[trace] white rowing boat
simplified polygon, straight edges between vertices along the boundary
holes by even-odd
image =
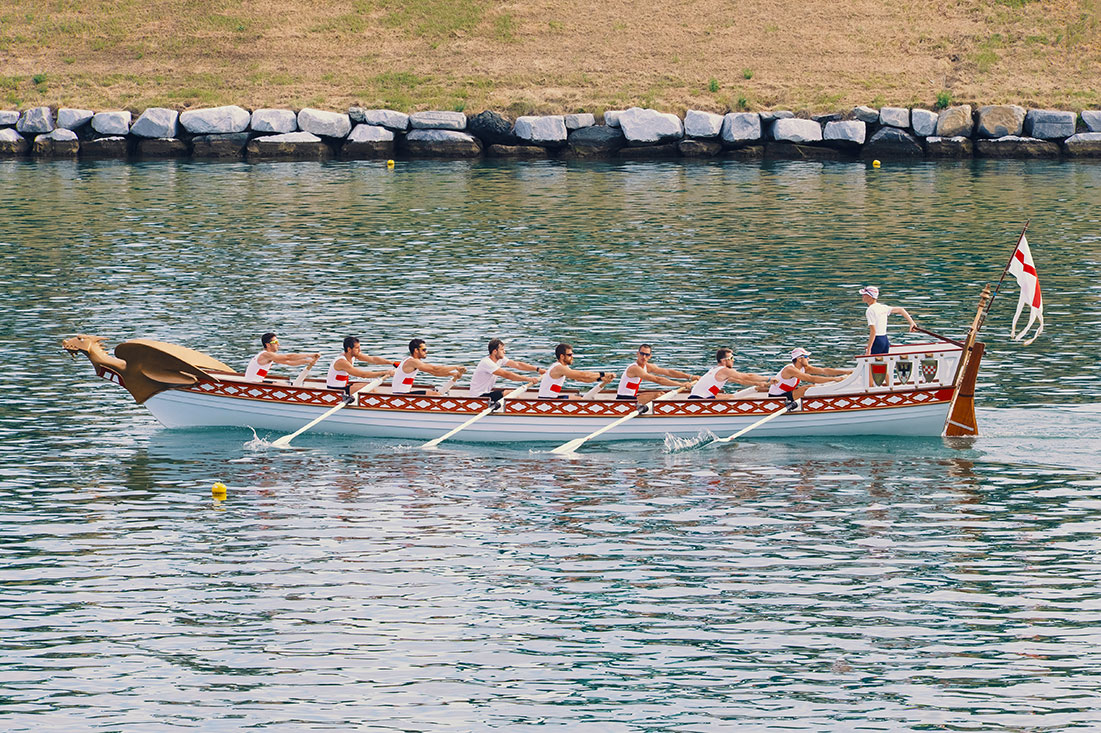
[[[320,416],[343,400],[343,392],[326,388],[323,381],[307,379],[297,386],[290,377],[252,381],[206,354],[168,343],[139,339],[119,343],[113,357],[103,349],[100,337],[79,335],[63,342],[67,352],[87,355],[99,376],[124,387],[167,428],[248,427],[261,431],[290,432]],[[982,345],[976,343],[966,369],[961,368],[964,343],[926,343],[893,347],[888,355],[857,356],[853,373],[842,381],[817,385],[808,390],[798,411],[787,413],[754,432],[761,437],[869,435],[898,436],[938,436],[956,424],[970,435],[977,433],[971,396],[961,401],[958,396],[972,393]],[[395,394],[385,387],[354,396],[353,402],[324,421],[317,431],[376,438],[430,440],[460,425],[487,408],[489,401],[457,387],[445,395]],[[613,392],[600,392],[590,399],[541,399],[525,396],[510,400],[463,431],[459,440],[474,442],[550,442],[576,439],[640,408],[634,401],[617,400]],[[747,388],[727,399],[708,400],[670,399],[650,403],[645,414],[601,435],[600,440],[661,440],[667,435],[691,438],[707,430],[720,435],[740,430],[785,406],[784,400]],[[950,419],[954,398],[958,405]]]

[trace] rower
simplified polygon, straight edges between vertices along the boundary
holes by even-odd
[[[802,348],[795,348],[790,353],[791,363],[781,369],[777,374],[769,389],[769,397],[784,397],[789,404],[801,399],[806,391],[815,384],[835,382],[841,381],[853,371],[848,369],[827,368],[811,366],[809,360],[810,352]],[[803,386],[799,386],[801,380],[809,383]]]
[[[352,392],[350,381],[350,376],[359,377],[365,379],[372,379],[391,376],[394,372],[393,368],[382,371],[373,371],[361,369],[354,365],[357,360],[372,364],[389,366],[391,362],[381,357],[370,356],[362,353],[359,339],[349,335],[343,341],[343,354],[335,358],[329,368],[326,380],[326,386],[331,389],[339,389],[344,391],[348,400]]]
[[[677,386],[690,387],[698,379],[694,376],[677,370],[658,367],[651,362],[652,354],[652,346],[648,344],[641,344],[638,349],[635,362],[630,365],[624,372],[617,390],[617,400],[638,400],[640,387],[643,380],[665,386]],[[685,381],[677,382],[672,379],[679,379]]]
[[[262,350],[251,358],[244,374],[245,379],[251,381],[262,381],[266,379],[271,364],[275,363],[292,366],[314,365],[320,356],[317,352],[312,354],[302,353],[279,353],[279,341],[276,334],[270,331],[261,335]]]
[[[539,381],[539,376],[522,376],[508,370],[512,369],[543,374],[545,369],[523,362],[512,360],[506,358],[506,346],[502,340],[494,338],[488,344],[488,356],[483,358],[476,367],[473,373],[470,385],[469,392],[472,397],[483,397],[490,396],[493,400],[494,387],[498,377],[516,381],[525,381],[532,385]]]
[[[755,387],[760,391],[764,391],[769,386],[769,379],[760,374],[739,372],[733,368],[734,361],[733,350],[729,347],[721,347],[716,352],[716,359],[717,365],[704,374],[695,384],[688,399],[733,399],[735,395],[722,393],[722,389],[729,380],[741,385]]]
[[[570,394],[562,394],[563,384],[567,378],[586,383],[600,382],[605,385],[617,376],[614,372],[600,372],[575,370],[571,366],[574,356],[571,344],[561,343],[556,346],[555,351],[556,362],[547,369],[543,375],[540,385],[538,397],[542,399],[570,399]]]
[[[450,376],[457,380],[466,372],[466,366],[457,366],[437,365],[422,361],[429,351],[423,339],[412,339],[408,347],[410,355],[400,362],[394,374],[391,388],[392,394],[419,394],[438,395],[437,390],[411,390],[418,370],[430,374],[443,377]]]

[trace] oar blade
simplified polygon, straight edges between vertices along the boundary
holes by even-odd
[[[588,437],[574,439],[555,448],[550,451],[552,454],[563,455],[567,455],[574,454],[579,447],[584,444]]]

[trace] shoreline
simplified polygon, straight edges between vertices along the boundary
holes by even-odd
[[[950,106],[937,111],[918,108],[857,106],[846,112],[800,117],[789,111],[712,113],[690,109],[683,117],[638,107],[605,112],[599,120],[592,114],[524,116],[513,119],[489,110],[473,115],[452,111],[403,112],[355,107],[341,113],[310,108],[251,110],[232,105],[191,110],[152,107],[142,112],[43,107],[0,111],[0,159],[198,159],[227,161],[504,158],[525,159],[651,160],[684,158],[753,161],[768,159],[840,160],[881,159],[1101,159],[1101,110],[1066,111],[1024,108],[1016,105]]]

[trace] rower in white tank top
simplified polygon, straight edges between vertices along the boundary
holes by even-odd
[[[246,380],[255,381],[259,381],[265,379],[268,373],[268,365],[261,365],[259,361],[260,356],[269,352],[266,348],[252,357],[249,361],[244,375]]]
[[[776,382],[770,385],[769,392],[769,396],[784,396],[795,391],[798,386],[800,380],[798,376],[784,377],[784,371],[788,371],[786,366],[775,375]]]
[[[391,390],[393,394],[405,394],[410,392],[413,386],[418,369],[414,369],[410,374],[403,371],[405,364],[414,357],[410,356],[400,362],[394,373],[392,381]]]
[[[717,378],[717,373],[725,368],[724,364],[719,364],[708,371],[699,379],[691,391],[690,397],[698,399],[713,399],[721,392],[725,385],[727,380],[721,380]]]
[[[551,374],[554,364],[543,374],[540,384],[538,398],[555,399],[567,396],[562,394],[562,390],[566,377],[564,373],[558,378],[551,377]]]
[[[355,359],[341,356],[337,356],[332,361],[329,368],[326,379],[326,387],[332,389],[346,389],[349,384],[349,372],[338,370],[335,363],[342,358],[346,358],[354,367]]]

